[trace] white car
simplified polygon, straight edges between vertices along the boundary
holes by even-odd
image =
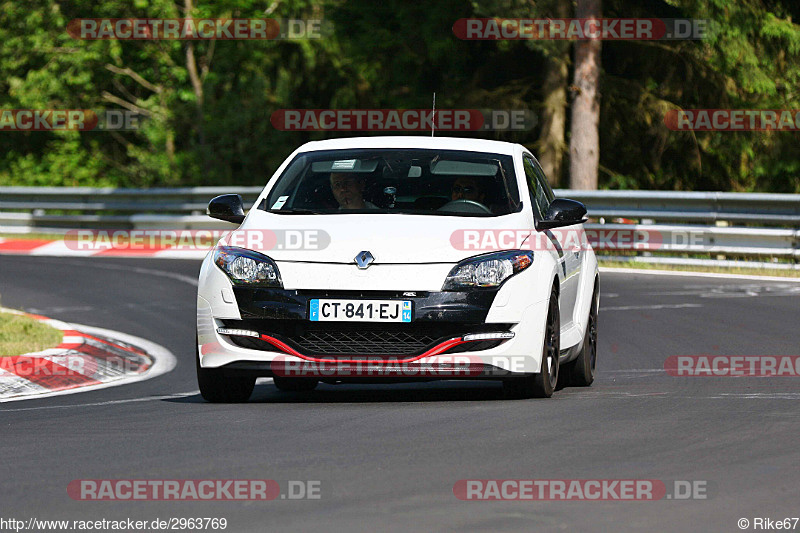
[[[272,377],[278,390],[309,391],[320,383],[388,382],[445,379],[500,379],[511,397],[548,397],[562,385],[590,386],[595,375],[599,278],[596,258],[582,231],[587,209],[579,202],[555,198],[537,159],[522,145],[486,140],[403,136],[335,139],[303,144],[277,170],[246,216],[240,195],[222,195],[209,202],[208,215],[241,225],[207,254],[200,271],[197,305],[197,374],[202,397],[211,402],[247,401],[258,377]]]

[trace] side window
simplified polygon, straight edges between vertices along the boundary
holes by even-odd
[[[550,204],[550,200],[541,182],[542,172],[530,157],[524,155],[523,163],[532,203],[535,207],[540,219],[543,219]]]
[[[554,194],[545,174],[538,162],[534,160],[533,162],[534,168],[536,172],[547,200],[548,208],[549,205],[555,198]]]

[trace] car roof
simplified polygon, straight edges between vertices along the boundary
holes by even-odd
[[[480,139],[445,137],[415,136],[374,136],[370,137],[357,137],[339,138],[308,142],[298,148],[297,153],[326,150],[370,148],[399,148],[422,149],[461,150],[511,155],[515,154],[517,150],[522,149],[521,145],[507,142]]]

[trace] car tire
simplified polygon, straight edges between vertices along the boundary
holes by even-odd
[[[197,379],[201,395],[207,401],[213,403],[239,403],[246,402],[253,392],[256,379],[255,377],[237,377],[225,376],[221,369],[207,368],[201,368],[198,355],[196,357]]]
[[[597,355],[597,324],[599,301],[599,285],[595,283],[587,325],[582,348],[576,359],[565,366],[567,381],[568,386],[590,386],[594,380],[595,376]]]
[[[275,385],[279,390],[289,392],[306,392],[314,390],[318,384],[318,380],[313,378],[292,378],[281,376],[275,376],[273,379]]]
[[[558,382],[560,345],[560,315],[557,291],[553,287],[548,304],[548,312],[542,350],[542,361],[539,373],[519,378],[511,378],[504,380],[503,385],[507,396],[513,398],[528,398],[532,397],[543,398],[551,397],[556,388]]]

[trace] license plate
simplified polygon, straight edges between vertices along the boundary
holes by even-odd
[[[309,321],[343,321],[366,322],[411,322],[412,308],[412,302],[401,300],[358,300],[336,299],[311,299],[309,310]]]

